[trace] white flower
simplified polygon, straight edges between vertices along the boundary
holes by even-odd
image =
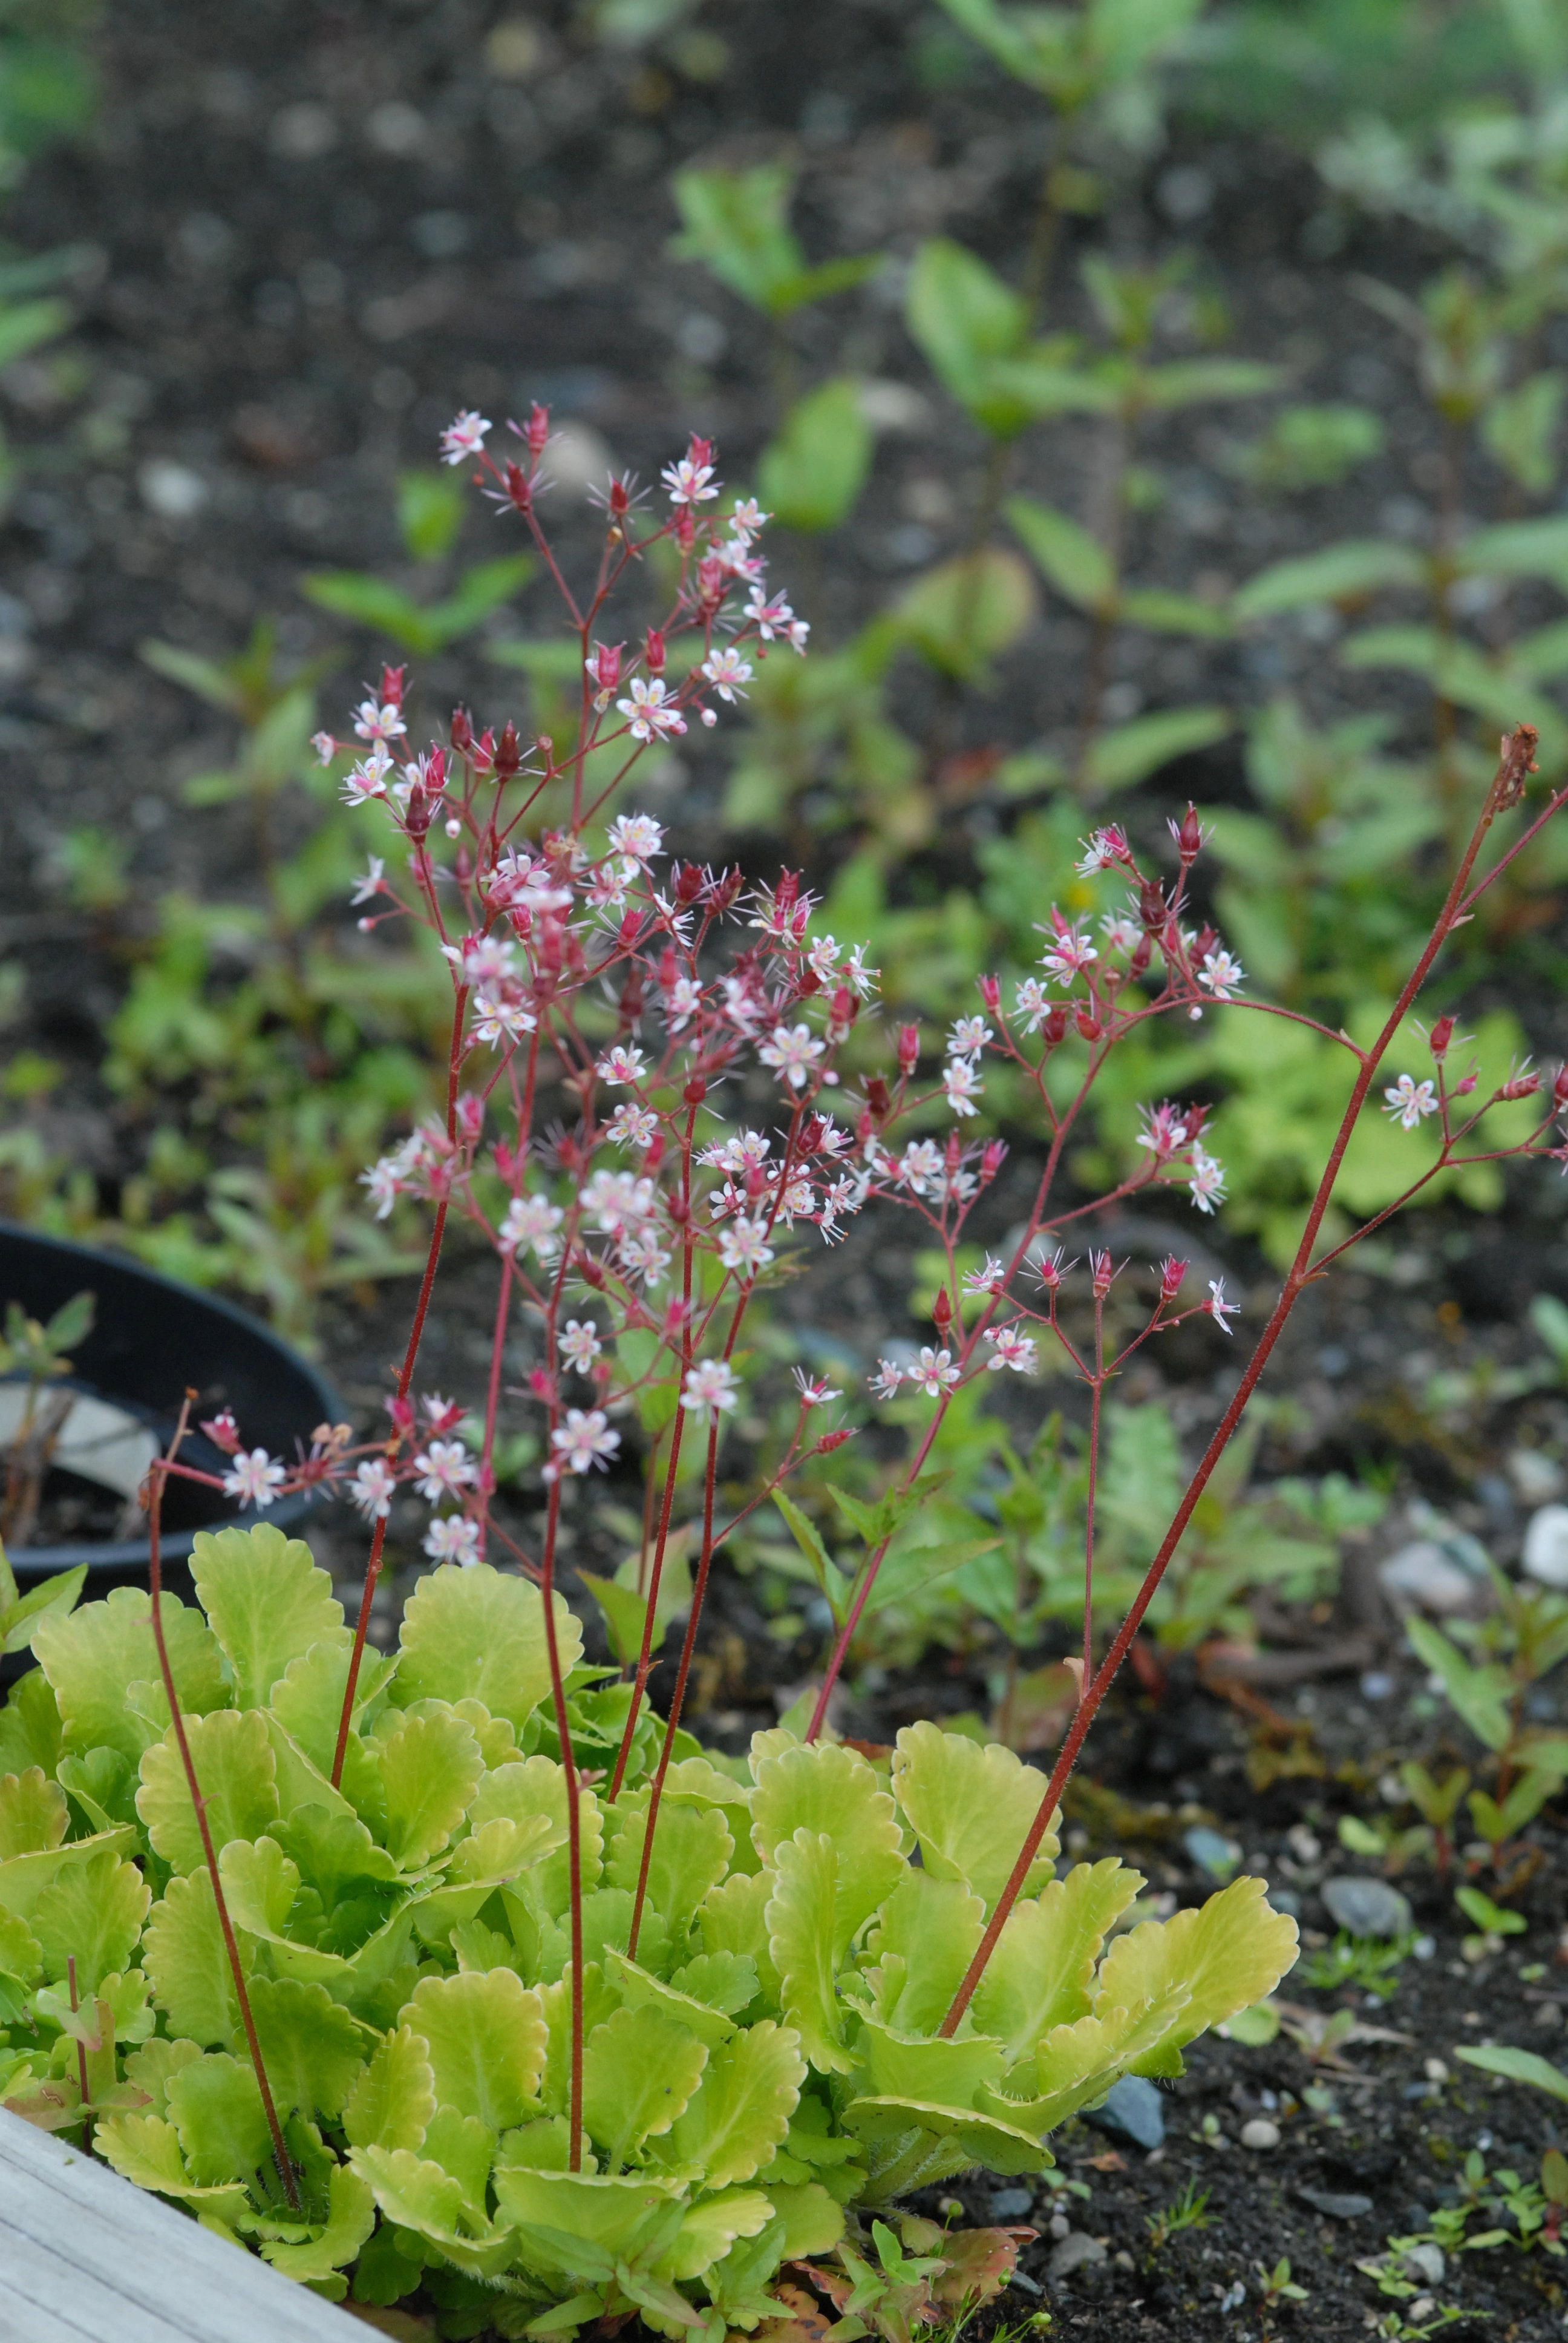
[[[473,1002],[475,1037],[492,1047],[504,1041],[516,1041],[537,1028],[537,1016],[525,1005],[516,987],[501,994],[483,988],[475,992]]]
[[[381,745],[377,744],[373,749],[357,761],[342,781],[340,790],[341,799],[351,807],[386,797],[387,773],[393,769],[393,760]]]
[[[764,1169],[771,1142],[767,1135],[743,1129],[702,1151],[699,1159],[701,1163],[736,1172]]]
[[[1208,953],[1204,956],[1198,980],[1199,983],[1210,990],[1217,1001],[1230,1000],[1233,990],[1245,981],[1245,972],[1241,963],[1227,950],[1221,949]]]
[[[914,1141],[905,1149],[895,1168],[895,1175],[900,1184],[907,1185],[915,1195],[924,1195],[930,1185],[940,1180],[942,1170],[942,1151],[931,1140]]]
[[[1037,979],[1030,978],[1021,981],[1017,988],[1015,997],[1015,1014],[1024,1021],[1024,1031],[1029,1033],[1038,1031],[1051,1006],[1045,987]]]
[[[380,744],[405,734],[407,728],[399,707],[395,703],[379,703],[374,696],[361,703],[356,713],[354,729],[357,737]],[[386,769],[390,769],[390,760],[388,757]]]
[[[624,1086],[638,1081],[646,1071],[646,1062],[640,1049],[618,1044],[596,1063],[596,1071],[601,1079],[611,1084]]]
[[[382,1221],[388,1217],[402,1189],[400,1162],[394,1157],[384,1157],[358,1176],[359,1184],[365,1184],[376,1207],[376,1216]]]
[[[962,1280],[964,1291],[969,1294],[975,1295],[1000,1292],[1004,1273],[1002,1263],[988,1254],[980,1268],[966,1272]]]
[[[648,1227],[624,1231],[616,1242],[618,1259],[628,1274],[641,1277],[647,1283],[658,1284],[669,1266],[671,1253],[659,1244],[656,1231]]]
[[[1109,949],[1129,954],[1135,950],[1141,938],[1142,930],[1138,922],[1124,914],[1109,914],[1101,920],[1101,931]]]
[[[441,946],[442,954],[459,970],[464,983],[470,987],[493,986],[511,976],[518,946],[508,938],[498,934],[467,936],[459,944]]]
[[[1226,1301],[1224,1294],[1223,1279],[1210,1281],[1211,1301],[1201,1306],[1212,1317],[1223,1331],[1229,1335],[1232,1331],[1226,1322],[1226,1318],[1238,1312],[1240,1305]]]
[[[778,1070],[780,1079],[798,1090],[804,1086],[811,1071],[815,1061],[824,1053],[825,1044],[813,1037],[805,1023],[799,1023],[790,1030],[776,1024],[770,1041],[759,1047],[759,1057],[761,1062]]]
[[[739,1404],[739,1388],[732,1366],[725,1360],[709,1359],[698,1362],[688,1371],[680,1398],[681,1406],[696,1413],[705,1413],[714,1422],[721,1412],[734,1409]]]
[[[475,410],[464,410],[459,413],[452,424],[440,434],[441,461],[450,466],[456,466],[477,456],[482,451],[485,437],[493,426]]]
[[[1169,1101],[1146,1111],[1147,1125],[1138,1135],[1138,1144],[1151,1150],[1160,1161],[1164,1161],[1184,1143],[1187,1135],[1185,1120]]]
[[[898,1364],[885,1358],[879,1360],[878,1373],[868,1379],[873,1395],[881,1400],[888,1400],[896,1395],[903,1378],[903,1369]]]
[[[618,1105],[607,1128],[607,1137],[616,1143],[643,1149],[648,1147],[657,1131],[658,1119],[654,1111],[629,1101]]]
[[[382,858],[367,857],[367,870],[358,880],[350,899],[350,907],[357,907],[375,899],[383,890],[385,864]]]
[[[717,498],[719,489],[708,484],[712,480],[714,468],[710,463],[694,463],[688,458],[662,468],[661,478],[668,492],[671,503],[694,507],[696,503]]]
[[[926,1345],[920,1351],[915,1365],[908,1371],[910,1382],[929,1397],[937,1398],[959,1381],[960,1370],[953,1363],[947,1348],[937,1350]]]
[[[861,942],[851,947],[841,970],[844,980],[861,1000],[869,998],[876,989],[876,980],[879,975],[879,969],[868,969],[864,964],[864,953],[869,947]]]
[[[574,1319],[568,1322],[558,1339],[558,1349],[572,1367],[581,1373],[588,1373],[603,1347],[597,1325],[592,1322],[579,1322]]]
[[[1052,944],[1042,955],[1042,964],[1064,990],[1070,987],[1077,977],[1099,958],[1097,950],[1076,928],[1063,925],[1056,929]]]
[[[998,1330],[988,1330],[987,1340],[993,1345],[993,1354],[988,1362],[988,1371],[994,1373],[1008,1367],[1024,1374],[1035,1373],[1038,1363],[1036,1343],[1033,1340],[1023,1336],[1015,1328],[1007,1327]]]
[[[759,582],[753,584],[745,611],[746,618],[755,623],[763,640],[772,640],[776,635],[793,640],[796,628],[803,623],[795,620],[791,606],[781,597],[769,600],[764,587]],[[804,649],[803,640],[795,647]]]
[[[719,698],[733,705],[737,697],[747,697],[741,687],[752,678],[753,669],[734,647],[715,650],[703,661],[699,671],[717,691]]]
[[[614,1237],[629,1226],[641,1226],[652,1218],[656,1208],[654,1182],[629,1172],[601,1169],[595,1172],[578,1198],[584,1210],[596,1217],[598,1228]]]
[[[222,1484],[225,1493],[260,1511],[276,1501],[278,1487],[285,1478],[285,1467],[272,1460],[266,1450],[258,1446],[249,1452],[239,1450],[233,1457],[229,1470],[225,1473]]]
[[[820,984],[827,985],[833,982],[838,973],[838,947],[836,940],[830,933],[811,941],[807,948],[807,960],[812,973]]]
[[[422,1542],[425,1554],[437,1563],[450,1563],[461,1567],[473,1566],[478,1560],[479,1524],[459,1514],[433,1520]]]
[[[551,1433],[551,1443],[557,1453],[558,1468],[579,1475],[592,1469],[606,1470],[606,1460],[617,1453],[621,1443],[619,1433],[609,1427],[605,1413],[599,1410],[585,1411],[568,1409],[564,1424]]]
[[[556,1250],[553,1235],[564,1218],[563,1211],[538,1195],[526,1194],[512,1198],[501,1226],[498,1241],[501,1251],[509,1253],[532,1248],[542,1262],[552,1258]]]
[[[1417,1084],[1408,1073],[1402,1073],[1396,1082],[1384,1090],[1385,1111],[1407,1131],[1417,1128],[1422,1119],[1437,1111],[1439,1104],[1433,1081],[1427,1079]]]
[[[949,1109],[960,1118],[974,1116],[978,1111],[973,1101],[983,1092],[984,1086],[975,1061],[970,1059],[957,1058],[949,1061],[943,1071],[942,1080]]]
[[[348,1494],[350,1501],[367,1520],[385,1519],[388,1515],[396,1484],[396,1476],[389,1463],[383,1458],[371,1458],[361,1462],[356,1470]]]
[[[1118,862],[1129,860],[1126,840],[1119,829],[1096,830],[1088,841],[1080,840],[1085,847],[1084,855],[1075,867],[1080,876],[1091,876]]]
[[[959,1020],[950,1027],[945,1051],[950,1056],[968,1056],[976,1054],[992,1041],[993,1035],[983,1016],[977,1015]]]
[[[1211,1214],[1225,1197],[1225,1175],[1222,1165],[1198,1143],[1193,1148],[1191,1161],[1191,1193],[1193,1205],[1205,1214]]]
[[[661,851],[665,833],[660,825],[647,814],[619,816],[611,825],[608,833],[608,845],[612,852],[627,857],[643,866]]]
[[[337,743],[333,736],[323,730],[319,730],[311,736],[310,745],[315,751],[318,764],[323,767],[329,765],[337,750]]]
[[[728,526],[733,537],[741,546],[748,546],[772,516],[761,510],[756,498],[738,501],[728,519]]]
[[[656,678],[649,681],[637,676],[629,684],[630,698],[617,700],[618,710],[628,718],[631,737],[646,743],[668,733],[681,734],[688,729],[679,709],[667,699],[667,689],[661,678]]]
[[[690,977],[678,978],[664,994],[664,1008],[669,1030],[672,1033],[680,1033],[701,1007],[702,987],[697,980]]]
[[[414,1470],[422,1476],[417,1483],[419,1493],[433,1503],[448,1495],[456,1496],[477,1481],[477,1468],[462,1442],[431,1440],[426,1451],[414,1456]]]
[[[829,1385],[825,1378],[809,1379],[801,1368],[796,1367],[792,1372],[803,1406],[809,1408],[823,1404],[842,1396],[841,1391]]]
[[[815,1196],[810,1180],[802,1174],[791,1178],[782,1195],[779,1204],[780,1216],[791,1222],[794,1216],[809,1214],[814,1209]]]
[[[766,1242],[767,1224],[763,1219],[739,1216],[721,1226],[718,1237],[718,1249],[724,1266],[749,1280],[775,1257],[773,1251]]]

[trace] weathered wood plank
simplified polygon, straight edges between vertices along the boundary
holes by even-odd
[[[128,2183],[71,2143],[0,2110],[0,2343],[359,2343],[367,2329],[340,2310],[203,2228],[164,2200]]]

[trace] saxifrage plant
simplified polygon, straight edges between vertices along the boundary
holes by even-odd
[[[755,504],[705,518],[719,492],[705,442],[665,472],[671,517],[641,526],[628,483],[610,481],[598,574],[580,601],[563,577],[534,507],[548,417],[535,410],[515,461],[485,458],[483,418],[462,416],[445,441],[527,523],[568,606],[582,682],[570,749],[452,722],[447,742],[395,765],[408,729],[400,672],[363,703],[347,798],[384,806],[401,860],[360,882],[368,921],[411,915],[434,929],[452,977],[447,1114],[365,1175],[379,1208],[406,1194],[432,1208],[427,1265],[383,1442],[326,1424],[294,1467],[245,1444],[226,1411],[203,1425],[230,1463],[213,1476],[180,1458],[190,1403],[148,1483],[153,1603],[126,1592],[33,1631],[39,1663],[5,1712],[1,1896],[14,2020],[11,2103],[51,2124],[92,2120],[106,2154],[326,2290],[390,2301],[425,2281],[457,2327],[561,2331],[622,2311],[709,2335],[768,2316],[779,2262],[840,2246],[856,2299],[885,2282],[904,2307],[940,2258],[872,2236],[882,2277],[842,2234],[847,2220],[966,2167],[1041,2169],[1051,2128],[1128,2071],[1174,2073],[1192,2036],[1269,1992],[1292,1959],[1296,1932],[1252,1881],[1103,1946],[1138,1885],[1114,1861],[1049,1877],[1066,1777],[1301,1292],[1344,1247],[1314,1254],[1337,1174],[1387,1055],[1442,943],[1490,880],[1474,874],[1493,824],[1523,798],[1534,738],[1513,734],[1425,950],[1371,1044],[1334,1036],[1355,1067],[1340,1126],[1282,1295],[1108,1652],[1097,1653],[1093,1605],[1097,1463],[1104,1394],[1124,1360],[1181,1318],[1231,1316],[1221,1281],[1184,1311],[1178,1260],[1127,1327],[1110,1255],[1092,1252],[1081,1310],[1057,1239],[1087,1211],[1057,1192],[1064,1149],[1107,1059],[1143,1023],[1238,996],[1243,973],[1215,936],[1182,925],[1199,823],[1176,824],[1174,876],[1142,867],[1119,830],[1096,830],[1079,869],[1131,888],[1098,932],[1050,909],[1041,967],[1006,1009],[990,977],[923,1089],[919,1031],[901,1030],[888,1072],[852,1043],[876,972],[825,935],[790,875],[741,902],[740,878],[681,865],[658,887],[658,824],[605,809],[645,747],[717,714],[773,647],[804,649],[805,628],[764,581]],[[745,1316],[799,1223],[822,1232],[881,1202],[919,1213],[937,1260],[929,1343],[911,1370],[884,1360],[872,1388],[933,1403],[903,1474],[876,1503],[838,1493],[862,1544],[810,1715],[755,1738],[749,1764],[714,1761],[680,1727],[705,1596],[724,1539],[806,1459],[830,1456],[850,1433],[807,1429],[837,1394],[801,1374],[794,1436],[729,1523],[719,1520],[719,1444],[743,1391]],[[1033,1374],[1047,1339],[1090,1391],[1081,1658],[1072,1721],[1044,1786],[1010,1752],[916,1725],[878,1766],[826,1733],[831,1692],[881,1581],[955,1568],[974,1545],[921,1540],[932,1449],[957,1392],[995,1370]],[[636,1665],[605,1686],[557,1589],[563,1490],[618,1455],[634,1409],[652,1452]],[[361,1612],[352,1634],[307,1552],[262,1529],[204,1539],[195,1564],[206,1620],[163,1595],[158,1523],[169,1476],[208,1480],[260,1510],[288,1486],[337,1487],[374,1525]],[[1384,1085],[1384,1111],[1439,1142],[1412,1154],[1410,1196],[1455,1162],[1545,1152],[1568,1086],[1523,1069],[1480,1097],[1447,1018],[1429,1036],[1433,1074]],[[410,1395],[445,1230],[455,1209],[488,1240],[498,1263],[494,1344],[483,1418],[470,1445],[458,1403]],[[1036,1100],[1048,1141],[1034,1207],[1010,1254],[960,1275],[960,1245],[1002,1151],[963,1142],[989,1056]],[[541,1414],[543,1537],[529,1554],[496,1513],[505,1351],[518,1308],[538,1347],[520,1396]],[[408,1604],[395,1660],[366,1650],[394,1497],[410,1483],[434,1508],[425,1550],[442,1565]],[[1143,1165],[1108,1201],[1172,1185],[1211,1212],[1225,1188],[1198,1108],[1150,1108]],[[700,1507],[691,1602],[666,1718],[646,1704],[678,1490]],[[599,634],[607,601],[638,557],[662,542],[678,564],[674,602],[629,661]],[[717,1085],[767,1081],[782,1095],[782,1131],[710,1131]],[[1523,1143],[1492,1144],[1483,1121],[1497,1103],[1531,1098],[1537,1116]],[[758,941],[725,955],[721,920],[739,911]],[[829,1112],[859,1070],[851,1130]]]

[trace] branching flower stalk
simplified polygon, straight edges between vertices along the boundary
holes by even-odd
[[[735,705],[761,659],[805,649],[807,628],[766,581],[754,500],[721,511],[711,447],[699,438],[663,475],[668,517],[646,517],[633,480],[610,480],[593,591],[576,598],[536,508],[549,418],[536,407],[507,459],[487,454],[484,417],[459,416],[443,447],[526,525],[564,602],[583,664],[577,737],[530,743],[455,713],[445,739],[411,752],[403,670],[388,669],[355,714],[357,745],[318,736],[323,761],[345,758],[344,798],[384,806],[407,878],[376,859],[356,893],[365,930],[404,917],[430,927],[450,968],[454,1003],[445,1111],[363,1175],[379,1216],[409,1201],[432,1209],[431,1242],[386,1438],[356,1445],[347,1426],[322,1426],[292,1466],[246,1446],[227,1413],[202,1425],[228,1463],[214,1473],[171,1457],[158,1471],[202,1480],[260,1510],[286,1490],[325,1486],[347,1498],[371,1526],[370,1555],[338,1721],[335,1783],[353,1725],[373,1594],[393,1504],[415,1494],[429,1507],[425,1554],[460,1567],[508,1556],[538,1587],[544,1605],[552,1719],[568,1789],[571,2007],[569,2168],[583,2160],[583,1887],[572,1702],[558,1630],[562,1484],[619,1463],[625,1418],[641,1413],[649,1434],[637,1590],[644,1603],[607,1805],[635,1778],[648,1783],[628,1957],[636,1958],[660,1815],[715,1559],[741,1520],[851,1435],[822,1413],[840,1393],[798,1372],[799,1411],[783,1454],[720,1528],[718,1482],[726,1423],[741,1405],[748,1312],[809,1227],[829,1243],[873,1202],[913,1211],[945,1262],[928,1344],[911,1367],[884,1360],[871,1385],[879,1399],[916,1392],[935,1403],[867,1542],[805,1737],[812,1741],[957,1390],[990,1373],[1036,1373],[1040,1342],[1055,1343],[1091,1392],[1091,1489],[1103,1390],[1143,1342],[1196,1315],[1229,1332],[1222,1280],[1198,1303],[1181,1299],[1186,1264],[1170,1259],[1139,1330],[1122,1342],[1107,1322],[1117,1263],[1092,1252],[1091,1340],[1070,1332],[1064,1239],[1086,1215],[1171,1187],[1211,1214],[1226,1186],[1200,1105],[1150,1107],[1135,1168],[1092,1203],[1063,1204],[1055,1192],[1065,1151],[1112,1050],[1145,1021],[1242,999],[1243,970],[1211,929],[1186,925],[1190,875],[1204,841],[1194,813],[1173,826],[1175,876],[1142,865],[1118,828],[1096,830],[1078,870],[1127,890],[1094,929],[1050,906],[1040,965],[1004,1011],[999,978],[980,979],[981,1013],[957,1021],[932,1071],[918,1027],[900,1028],[888,1070],[871,1071],[856,1030],[877,983],[861,950],[821,932],[795,873],[747,893],[739,872],[664,862],[661,825],[611,803],[647,750]],[[1355,1116],[1442,940],[1461,916],[1484,830],[1523,788],[1531,742],[1516,736],[1440,923],[1380,1042],[1369,1052],[1292,1011],[1245,1001],[1343,1044],[1357,1061],[1355,1091],[1292,1279],[1138,1601],[1097,1674],[1090,1627],[1095,1519],[1086,1523],[1082,1699],[1000,1916],[1018,1893],[1088,1727],[1299,1290]],[[491,1355],[480,1419],[437,1393],[415,1396],[416,1363],[445,1231],[455,1213],[493,1250],[498,1272]],[[1031,1210],[1010,1258],[960,1278],[958,1247],[1007,1153],[1000,1141],[970,1141],[988,1055],[1006,1061],[1037,1103],[1048,1145]],[[701,1480],[695,1584],[656,1764],[631,1763],[659,1635],[658,1606],[684,1479]],[[1527,1147],[1462,1154],[1494,1096],[1454,1118],[1475,1077],[1449,1073],[1433,1028],[1434,1081],[1400,1080],[1386,1102],[1407,1128],[1439,1115],[1444,1166],[1537,1151],[1568,1096],[1563,1079]],[[506,1401],[534,1409],[542,1437],[543,1544],[527,1554],[495,1513],[495,1453]],[[657,542],[677,553],[675,592],[634,649],[609,640],[608,602]],[[998,1919],[949,2016],[956,2027],[1001,1923]],[[784,1111],[774,1131],[741,1119],[771,1091]],[[504,1380],[519,1333],[532,1359],[520,1385]],[[1541,1078],[1525,1072],[1495,1096],[1533,1094]]]

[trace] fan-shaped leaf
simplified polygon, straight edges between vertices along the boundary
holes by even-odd
[[[661,2009],[648,2006],[619,2010],[594,2031],[585,2047],[583,2071],[584,2124],[613,2172],[648,2138],[667,2133],[689,2102],[709,2057],[707,2046]]]
[[[78,1752],[103,1745],[119,1749],[135,1763],[169,1721],[160,1685],[156,1699],[162,1715],[156,1729],[127,1705],[127,1686],[136,1682],[157,1683],[159,1671],[148,1596],[131,1588],[116,1588],[102,1602],[90,1603],[63,1619],[53,1615],[39,1626],[34,1639],[35,1653],[58,1704],[66,1742]],[[166,1593],[159,1613],[182,1711],[201,1715],[226,1704],[229,1698],[219,1647],[199,1614]]]
[[[479,1699],[490,1713],[519,1727],[548,1692],[550,1679],[546,1647],[542,1599],[537,1587],[482,1563],[467,1569],[444,1564],[421,1580],[405,1611],[400,1635],[400,1664],[392,1696],[404,1706],[428,1696],[454,1702],[467,1696]],[[575,1667],[581,1656],[581,1629],[559,1595],[555,1596],[557,1637],[563,1672]]]
[[[319,1643],[338,1650],[352,1642],[328,1574],[317,1565],[309,1547],[302,1540],[287,1540],[275,1525],[263,1523],[248,1530],[228,1527],[216,1534],[198,1533],[193,1543],[192,1575],[202,1607],[234,1674],[236,1700],[240,1707],[265,1706],[290,1664]]]
[[[900,1731],[893,1757],[892,1780],[897,1800],[919,1837],[924,1867],[939,1878],[961,1878],[983,1899],[988,1913],[993,1908],[1014,1867],[1027,1834],[1038,1818],[1046,1779],[1000,1744],[978,1745],[927,1722]],[[1047,1879],[1059,1845],[1053,1815],[1025,1882],[1025,1893]]]
[[[436,2108],[435,2079],[426,2041],[407,2025],[400,2025],[382,2040],[355,2086],[343,2111],[343,2129],[350,2146],[417,2150]]]
[[[400,2021],[427,2045],[437,2103],[476,2117],[497,2132],[521,2122],[537,2111],[548,2034],[540,1996],[524,1986],[514,1970],[499,1969],[423,1980],[401,2013]]]
[[[214,1850],[218,1854],[232,1839],[254,1840],[279,1815],[275,1759],[265,1719],[256,1711],[216,1710],[208,1715],[185,1718],[185,1728]],[[173,1725],[164,1739],[143,1752],[136,1805],[157,1853],[178,1873],[191,1873],[206,1860],[203,1838]]]

